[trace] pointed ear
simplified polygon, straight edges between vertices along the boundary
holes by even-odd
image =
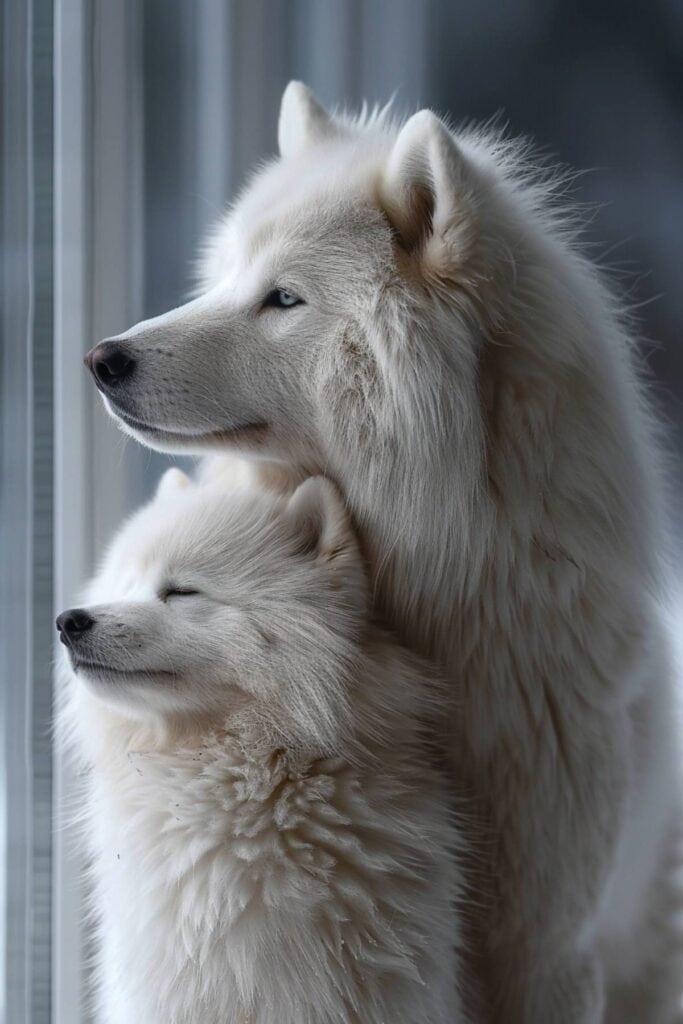
[[[299,81],[291,81],[285,89],[281,103],[278,128],[278,140],[280,153],[283,158],[294,157],[305,151],[308,147],[335,135],[334,121],[319,103],[309,88]]]
[[[412,116],[401,129],[389,156],[382,185],[382,200],[386,215],[394,228],[400,245],[408,252],[425,249],[432,243],[445,246],[452,257],[465,257],[472,243],[476,229],[476,205],[470,169],[451,134],[442,121],[430,110],[423,110]]]
[[[183,471],[176,467],[172,467],[163,474],[158,484],[155,497],[158,498],[166,498],[171,496],[192,486],[192,481]]]
[[[286,513],[291,524],[300,539],[302,550],[313,554],[315,559],[346,578],[353,577],[356,583],[364,576],[363,561],[358,541],[351,520],[340,493],[334,485],[323,477],[310,477],[298,487],[287,502]]]

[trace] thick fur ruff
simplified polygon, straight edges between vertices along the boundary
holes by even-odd
[[[280,121],[280,158],[260,171],[206,246],[196,300],[115,339],[136,361],[136,374],[106,397],[109,409],[140,441],[169,451],[231,448],[294,473],[324,472],[341,486],[370,560],[377,607],[410,646],[434,659],[451,682],[449,752],[455,786],[472,807],[479,854],[467,865],[476,899],[472,936],[484,1015],[497,1024],[595,1024],[605,1018],[627,1024],[669,1024],[680,989],[680,943],[670,939],[666,893],[679,826],[672,686],[662,614],[664,537],[659,449],[624,311],[578,246],[573,218],[558,206],[558,180],[533,166],[525,149],[485,130],[453,132],[429,110],[400,125],[382,112],[356,119],[328,115],[304,86],[293,82],[284,95]]]
[[[460,1007],[457,914],[460,880],[454,852],[459,848],[446,782],[436,767],[427,724],[440,705],[438,688],[423,665],[367,620],[367,595],[362,560],[341,501],[327,481],[307,481],[289,501],[273,496],[232,498],[215,484],[196,487],[172,469],[154,502],[135,517],[117,538],[85,598],[94,626],[70,640],[71,666],[64,657],[63,728],[84,771],[84,792],[79,816],[92,861],[92,884],[98,948],[95,975],[97,1021],[106,1024],[448,1024],[465,1020]]]

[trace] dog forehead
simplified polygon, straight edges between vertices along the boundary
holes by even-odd
[[[302,159],[272,163],[256,177],[235,208],[231,224],[233,235],[246,257],[252,256],[268,245],[278,242],[290,246],[357,239],[362,229],[378,225],[381,221],[375,200],[376,186],[382,160],[376,152],[359,151],[354,159],[354,150],[349,147],[321,147],[314,160]],[[332,155],[339,152],[345,157],[342,164]]]
[[[170,495],[158,496],[131,518],[113,540],[86,595],[88,604],[153,600],[168,585],[207,587],[234,595],[234,586],[239,585],[251,592],[268,584],[288,569],[291,539],[279,511],[284,502],[275,496],[253,493],[239,497],[218,487],[201,486]]]
[[[296,159],[271,161],[254,176],[231,209],[216,225],[206,240],[197,269],[198,280],[202,290],[224,282],[238,288],[243,281],[245,271],[260,273],[260,266],[286,263],[290,268],[295,260],[321,263],[321,254],[327,269],[334,268],[334,261],[328,257],[333,249],[340,255],[353,253],[354,265],[380,263],[390,257],[391,239],[389,228],[378,200],[379,183],[390,147],[385,137],[375,139],[361,138],[314,148],[315,152]],[[299,269],[307,272],[303,262]]]
[[[281,502],[278,496],[257,492],[231,493],[219,486],[202,485],[182,494],[152,505],[149,511],[151,530],[145,543],[138,547],[138,558],[145,571],[172,574],[182,571],[216,574],[222,572],[239,571],[250,563],[268,561],[282,531],[278,528],[282,517],[278,514]]]

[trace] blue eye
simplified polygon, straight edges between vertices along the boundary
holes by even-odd
[[[263,307],[269,307],[285,309],[293,307],[304,303],[302,299],[285,289],[273,289],[265,298],[263,302]]]

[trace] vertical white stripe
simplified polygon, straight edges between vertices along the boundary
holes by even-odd
[[[55,7],[55,87],[54,106],[55,128],[55,288],[54,385],[55,453],[54,464],[55,512],[54,528],[55,552],[54,603],[58,611],[72,604],[92,561],[92,534],[89,496],[92,485],[89,454],[90,408],[93,390],[80,360],[90,334],[89,194],[90,190],[89,129],[87,92],[89,29],[85,0],[57,0]],[[62,825],[68,804],[76,792],[73,770],[56,743],[54,754],[54,785],[55,829],[53,847],[53,924],[52,928],[53,1024],[82,1024],[81,995],[83,984],[83,861],[73,837]]]

